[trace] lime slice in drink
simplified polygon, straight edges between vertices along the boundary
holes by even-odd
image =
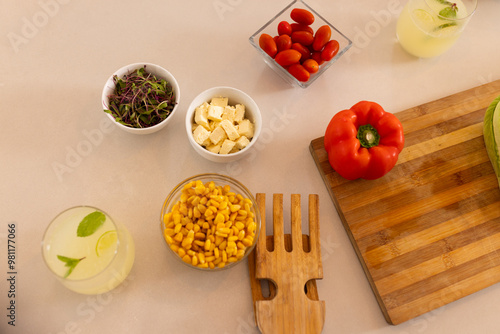
[[[428,12],[422,9],[415,9],[413,12],[413,16],[422,23],[427,25],[431,25],[434,24],[435,20],[433,16]]]
[[[104,233],[100,236],[97,242],[96,247],[96,252],[97,256],[101,256],[106,250],[116,245],[117,241],[117,233],[115,230],[111,230]]]

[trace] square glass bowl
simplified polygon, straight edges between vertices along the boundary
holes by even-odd
[[[352,41],[348,38],[302,0],[295,0],[282,10],[249,38],[249,41],[262,56],[264,60],[278,75],[293,86],[304,88],[309,86],[319,77],[335,62],[352,46]],[[332,30],[331,40],[336,39],[339,43],[339,51],[333,59],[320,65],[318,72],[312,74],[309,80],[305,82],[301,82],[294,77],[284,68],[280,65],[262,49],[259,45],[259,38],[262,33],[266,33],[273,37],[278,35],[277,29],[278,25],[281,21],[293,22],[290,16],[291,11],[295,8],[299,8],[308,10],[314,15],[315,20],[311,26],[314,32],[323,25],[328,25]]]

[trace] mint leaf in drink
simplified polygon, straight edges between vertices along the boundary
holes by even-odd
[[[86,237],[91,235],[101,226],[102,226],[105,221],[106,217],[102,212],[96,211],[89,214],[83,218],[79,225],[77,229],[77,237]]]
[[[455,19],[457,16],[458,7],[457,7],[456,3],[452,3],[450,7],[446,7],[439,12],[440,17],[442,17],[450,19]]]
[[[85,258],[85,257],[78,259],[66,257],[61,255],[57,255],[57,257],[60,261],[64,262],[66,267],[68,267],[68,270],[65,275],[64,278],[67,278],[72,272],[78,263]]]
[[[446,0],[437,0],[438,3],[446,5],[452,5],[452,3]]]

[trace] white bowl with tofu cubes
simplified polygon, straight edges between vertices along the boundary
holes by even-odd
[[[189,140],[195,151],[205,158],[211,161],[224,163],[239,160],[248,154],[259,137],[262,127],[262,117],[258,106],[252,98],[241,90],[235,88],[222,86],[208,89],[196,96],[189,106],[186,116],[186,129]]]

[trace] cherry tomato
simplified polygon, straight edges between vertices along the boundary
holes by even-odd
[[[302,82],[305,82],[309,80],[310,76],[310,72],[307,71],[302,65],[298,64],[293,64],[288,68],[288,72],[298,80]]]
[[[319,64],[313,59],[308,59],[304,61],[302,65],[309,73],[314,73],[318,72],[319,68]]]
[[[282,35],[280,36],[279,36],[276,42],[278,52],[288,49],[290,49],[292,44],[292,41],[289,35]]]
[[[306,31],[312,33],[310,34],[314,34],[314,30],[309,26],[297,23],[292,23],[291,26],[292,32],[299,31]]]
[[[331,35],[331,29],[328,25],[324,25],[317,29],[317,30],[314,36],[314,40],[312,46],[315,51],[320,51],[325,46],[327,42],[329,42]]]
[[[260,38],[259,39],[259,45],[269,56],[274,58],[274,57],[277,53],[277,46],[274,40],[270,35],[266,34],[261,34]]]
[[[315,19],[313,14],[307,10],[298,8],[295,8],[291,11],[290,16],[295,22],[307,25],[311,25],[314,21]]]
[[[293,43],[291,47],[291,48],[296,50],[300,52],[301,53],[301,57],[300,62],[302,62],[310,58],[310,52],[308,48],[299,43]]]
[[[292,28],[290,24],[286,21],[281,21],[278,25],[277,29],[280,36],[283,35],[291,35],[292,31]]]
[[[315,60],[318,64],[319,65],[323,64],[324,62],[324,61],[321,56],[321,52],[317,51],[316,52],[312,52],[311,57],[311,59]]]
[[[311,45],[312,44],[314,40],[314,36],[310,33],[305,31],[295,31],[297,32],[293,32],[291,36],[292,42],[297,42],[305,46]]]
[[[339,45],[338,41],[335,40],[331,40],[326,44],[321,52],[321,58],[325,61],[330,61],[337,53],[339,49]]]
[[[299,62],[301,57],[301,53],[298,51],[293,49],[289,49],[280,52],[276,54],[275,59],[276,62],[283,67],[291,65]]]

